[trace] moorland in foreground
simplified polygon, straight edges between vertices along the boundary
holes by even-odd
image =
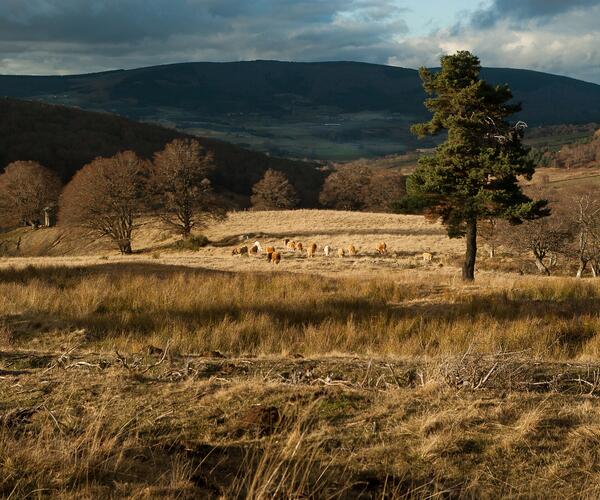
[[[465,285],[459,280],[460,241],[446,240],[442,227],[426,223],[420,217],[338,212],[242,212],[205,230],[212,244],[194,251],[175,249],[172,240],[149,223],[138,230],[136,245],[141,253],[123,257],[98,242],[80,249],[58,227],[20,233],[23,256],[4,257],[0,263],[0,496],[16,498],[31,497],[91,498],[116,496],[182,498],[290,498],[429,498],[433,496],[473,498],[573,496],[592,497],[599,495],[600,394],[599,331],[600,282],[566,277],[541,277],[508,272],[525,257],[498,253],[499,265],[483,258],[476,284]],[[308,258],[287,250],[277,267],[261,256],[237,257],[230,254],[242,237],[281,247],[284,236],[339,247],[356,244],[357,256]],[[374,245],[386,240],[390,253],[378,256]],[[434,252],[433,262],[423,262],[422,252]]]

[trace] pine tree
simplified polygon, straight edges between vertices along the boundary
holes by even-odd
[[[518,181],[519,175],[529,180],[534,172],[534,164],[528,157],[528,150],[522,144],[524,125],[521,121],[513,126],[508,121],[509,117],[520,110],[520,105],[511,104],[512,94],[507,85],[493,87],[480,78],[481,65],[478,58],[467,51],[460,51],[454,55],[441,57],[441,70],[434,72],[421,68],[420,73],[425,91],[431,96],[424,103],[433,115],[429,122],[412,126],[412,132],[421,137],[447,131],[447,139],[437,147],[434,154],[421,158],[415,173],[407,180],[407,190],[410,196],[426,200],[429,215],[442,220],[447,229],[449,237],[466,237],[466,253],[462,271],[463,280],[474,280],[477,245],[477,219],[494,217],[505,219],[514,224],[548,215],[549,210],[544,200],[534,201],[523,193]]]

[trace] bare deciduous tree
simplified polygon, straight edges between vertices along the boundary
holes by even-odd
[[[335,171],[326,178],[319,198],[321,205],[338,210],[355,210],[379,212],[388,212],[393,211],[392,204],[404,196],[405,192],[405,177],[401,172],[391,169],[372,167],[354,163],[355,164],[341,165],[337,166]]]
[[[160,152],[155,155],[152,178],[154,190],[157,195],[158,205],[164,221],[178,230],[185,240],[189,237],[193,228],[204,227],[209,220],[224,217],[225,212],[218,202],[213,192],[208,176],[215,168],[212,155],[206,152],[197,140],[177,139],[170,143]]]
[[[60,221],[88,228],[99,235],[111,238],[118,246],[122,254],[132,254],[131,240],[135,219],[144,208],[145,192],[148,170],[147,162],[140,159],[134,152],[126,151],[109,158],[98,158],[78,171],[63,191],[60,201]]]
[[[567,253],[569,244],[573,236],[563,219],[554,215],[547,218],[529,221],[517,226],[509,226],[497,234],[502,237],[502,243],[520,252],[528,252],[533,256],[535,265],[541,274],[550,275],[550,268],[556,264],[556,256]]]
[[[494,258],[498,247],[500,243],[499,228],[499,222],[497,218],[493,217],[489,217],[479,221],[478,236],[483,240],[487,247],[489,256],[490,258]]]
[[[573,246],[573,252],[578,261],[577,277],[582,277],[589,263],[594,278],[600,275],[600,199],[588,193],[576,195],[571,211],[571,220],[573,224],[575,235]]]
[[[49,169],[36,162],[28,161],[18,161],[8,165],[0,178],[0,211],[2,215],[1,223],[7,225],[23,224],[35,227],[40,224],[44,209],[57,203],[61,189],[61,182],[57,175]]]
[[[368,190],[372,173],[368,167],[359,167],[341,167],[327,177],[324,183],[319,199],[320,203],[327,208],[332,208],[338,210],[364,210],[366,194]]]
[[[369,184],[363,191],[363,202],[364,210],[374,212],[392,212],[393,208],[392,204],[403,197],[406,194],[405,183],[406,176],[397,170],[380,168],[378,169],[372,169]]]
[[[285,174],[279,171],[268,169],[261,180],[253,186],[251,199],[252,207],[257,210],[282,210],[295,208],[298,204],[299,200],[295,189],[288,179]]]

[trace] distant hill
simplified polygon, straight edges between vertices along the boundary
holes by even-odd
[[[193,134],[223,139],[254,149],[281,155],[342,160],[398,153],[411,149],[430,146],[431,142],[418,142],[408,131],[409,125],[428,116],[423,104],[424,97],[417,71],[409,69],[353,62],[299,63],[267,61],[228,63],[188,63],[65,77],[0,76],[0,95],[37,100],[120,114],[135,119],[165,124]],[[534,126],[574,123],[600,122],[600,86],[564,77],[531,71],[500,68],[485,68],[482,76],[492,83],[509,83],[517,101],[523,101],[524,111],[519,117]]]
[[[82,166],[98,156],[110,156],[121,150],[133,150],[145,158],[150,158],[167,143],[178,137],[186,137],[183,133],[153,125],[135,122],[125,118],[105,113],[89,112],[66,107],[0,97],[0,171],[9,163],[16,160],[35,160],[53,169],[66,181]],[[248,203],[252,185],[260,179],[267,168],[274,168],[285,172],[300,194],[302,205],[306,207],[315,207],[324,176],[318,164],[272,157],[217,140],[198,138],[205,148],[213,152],[217,166],[213,181],[218,190],[227,193],[242,206]]]

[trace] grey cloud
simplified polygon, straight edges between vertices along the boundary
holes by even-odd
[[[484,65],[536,68],[600,82],[600,32],[596,21],[600,18],[600,0],[495,0],[489,8],[474,12],[471,20],[447,29],[438,29],[423,37],[411,36],[405,19],[407,0],[0,0],[0,73],[25,74],[55,74],[78,73],[188,61],[218,61],[264,59],[298,60],[302,61],[345,60],[396,64],[411,67],[437,64],[441,54],[464,48],[479,54]]]
[[[600,0],[494,0],[490,7],[476,11],[471,18],[474,26],[481,28],[488,28],[493,26],[501,20],[506,19],[516,22],[524,22],[535,21],[540,23],[546,22],[556,16],[562,14],[576,10],[583,9],[600,5]]]
[[[395,53],[393,37],[408,32],[402,17],[405,11],[399,5],[399,0],[96,0],[2,0],[0,7],[0,73],[29,65],[35,73],[46,72],[52,61],[61,61],[53,72],[86,71],[96,60],[98,69],[203,59],[220,60],[235,60],[251,58],[272,58],[318,60],[344,58],[383,63]],[[20,53],[14,50],[16,43],[20,48]]]

